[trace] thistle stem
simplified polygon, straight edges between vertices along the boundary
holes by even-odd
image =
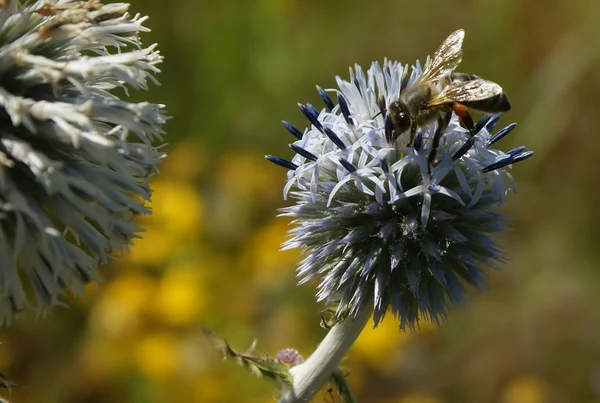
[[[358,403],[352,391],[348,382],[346,374],[338,367],[333,373],[331,377],[337,388],[339,393],[342,398],[342,403]]]
[[[372,308],[364,308],[354,317],[349,317],[343,321],[333,326],[314,352],[305,362],[293,367],[289,371],[293,379],[293,383],[289,389],[284,391],[279,403],[306,403],[318,391],[337,369],[342,358],[356,340],[371,317],[372,313]]]

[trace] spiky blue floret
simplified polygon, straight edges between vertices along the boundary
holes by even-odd
[[[414,328],[422,316],[437,323],[444,319],[450,305],[463,301],[466,283],[482,289],[486,285],[483,266],[494,266],[503,260],[502,252],[494,240],[494,234],[504,230],[505,216],[494,212],[514,185],[508,170],[511,164],[529,157],[531,153],[520,146],[506,153],[489,147],[514,129],[514,124],[490,135],[500,115],[487,115],[477,123],[475,136],[471,137],[458,123],[457,117],[453,116],[440,142],[435,161],[430,168],[427,163],[437,122],[424,127],[417,133],[413,146],[408,147],[408,133],[393,141],[391,120],[385,110],[381,111],[377,100],[382,98],[387,106],[397,100],[400,91],[414,83],[422,72],[419,63],[411,69],[396,62],[384,61],[383,68],[375,62],[365,74],[359,65],[352,70],[350,82],[337,78],[339,90],[327,90],[336,93],[338,104],[332,107],[319,87],[319,93],[328,108],[318,111],[310,104],[299,106],[312,125],[294,145],[295,155],[291,162],[268,156],[273,162],[290,168],[284,194],[297,199],[294,205],[283,209],[282,215],[293,217],[295,226],[283,248],[301,248],[306,256],[297,269],[301,284],[315,279],[318,283],[318,299],[337,305],[338,316],[353,315],[368,304],[373,304],[375,326],[389,309],[400,321],[400,327]]]
[[[334,107],[334,105],[331,99],[327,93],[327,92],[323,90],[320,86],[316,86],[318,92],[321,98],[328,109],[330,112]]]
[[[300,140],[301,138],[302,140],[303,135],[299,130],[290,123],[284,120],[283,119],[282,123],[287,130],[295,137]]]

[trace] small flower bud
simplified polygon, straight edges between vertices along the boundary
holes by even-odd
[[[301,364],[304,360],[302,356],[300,355],[298,351],[292,348],[288,348],[281,350],[276,354],[275,358],[278,363],[283,364],[289,367],[292,367]]]

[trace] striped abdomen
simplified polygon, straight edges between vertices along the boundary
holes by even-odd
[[[485,112],[495,113],[496,112],[504,112],[510,110],[510,104],[505,94],[503,93],[481,100],[475,101],[461,102],[461,104],[466,106],[469,108]],[[482,79],[480,77],[472,74],[465,73],[453,72],[451,75],[451,82],[458,84],[478,79]]]

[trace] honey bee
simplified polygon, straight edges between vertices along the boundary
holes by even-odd
[[[438,125],[432,143],[432,149],[428,157],[429,166],[433,163],[441,137],[449,122],[452,112],[457,115],[462,126],[469,130],[472,137],[475,133],[473,121],[467,109],[472,109],[485,112],[504,112],[510,110],[510,104],[501,87],[495,83],[471,74],[453,72],[462,60],[462,44],[465,32],[461,29],[454,32],[444,41],[425,65],[422,74],[414,84],[409,87],[405,87],[408,76],[403,77],[403,87],[398,100],[389,105],[387,111],[391,120],[392,136],[388,141],[394,141],[403,133],[410,129],[410,136],[408,145],[412,145],[418,129],[437,119]]]

